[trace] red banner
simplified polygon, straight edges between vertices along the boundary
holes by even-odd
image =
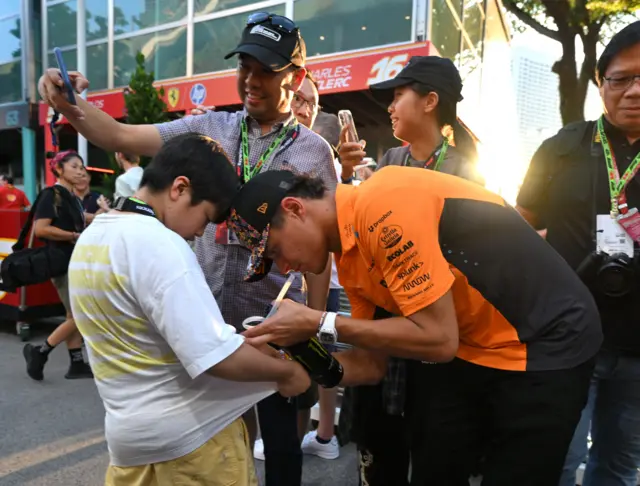
[[[393,78],[412,56],[438,54],[429,42],[424,42],[399,46],[369,49],[340,55],[322,56],[311,59],[306,66],[313,74],[319,85],[321,95],[344,92],[366,90],[370,84]],[[240,103],[236,86],[235,69],[222,72],[159,82],[156,86],[161,86],[165,89],[164,98],[170,111],[186,111],[199,104],[221,106]],[[124,117],[125,107],[122,89],[89,93],[89,102],[115,118]],[[47,124],[51,116],[50,109],[41,103],[39,117],[41,126]]]

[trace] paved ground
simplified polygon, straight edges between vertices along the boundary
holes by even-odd
[[[92,380],[68,381],[63,377],[68,361],[66,349],[55,349],[45,371],[45,380],[40,383],[32,381],[26,374],[21,353],[22,345],[10,326],[0,326],[0,486],[99,486],[103,484],[104,473],[108,460],[103,433],[103,408]],[[303,486],[353,486],[357,484],[355,460],[355,454],[352,448],[345,448],[339,460],[325,461],[315,457],[305,457]],[[43,334],[34,336],[33,341],[42,341]],[[261,464],[257,462],[258,469],[261,474]]]

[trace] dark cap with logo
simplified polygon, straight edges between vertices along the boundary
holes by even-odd
[[[440,97],[450,102],[455,103],[462,101],[462,81],[458,70],[450,59],[436,56],[413,56],[405,66],[393,79],[370,85],[373,94],[382,101],[389,102],[393,99],[393,90],[399,87],[406,86],[414,83],[418,83],[438,93]]]
[[[286,17],[262,12],[249,15],[239,45],[224,58],[228,59],[237,54],[245,54],[253,57],[273,71],[278,72],[283,70],[290,66],[303,67],[306,61],[306,47],[298,28],[292,20]]]
[[[273,262],[264,255],[269,235],[270,224],[279,207],[281,202],[293,185],[295,174],[289,171],[277,170],[261,172],[245,184],[234,198],[228,222],[229,229],[234,231],[240,241],[252,251],[249,265],[247,271],[246,281],[253,282],[260,280],[268,274]]]

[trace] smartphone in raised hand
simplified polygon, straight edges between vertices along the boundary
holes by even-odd
[[[75,93],[65,65],[61,49],[56,47],[53,51],[56,58],[57,63],[60,70],[64,85],[64,90],[67,96],[69,103],[76,105]]]
[[[352,114],[349,110],[340,110],[338,113],[339,123],[340,121],[341,128],[348,126],[347,138],[347,142],[359,142],[360,140],[358,136]]]

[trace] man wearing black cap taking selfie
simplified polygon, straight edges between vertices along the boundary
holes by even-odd
[[[94,144],[106,150],[153,156],[167,139],[188,132],[197,132],[217,140],[235,164],[239,177],[245,182],[265,170],[284,169],[300,173],[315,173],[328,187],[335,187],[337,181],[330,147],[322,138],[297,122],[291,111],[292,98],[305,78],[305,44],[296,25],[288,18],[267,13],[256,13],[249,16],[239,44],[228,56],[238,55],[237,88],[244,107],[239,113],[213,112],[157,125],[129,125],[120,123],[79,98],[77,106],[70,105],[61,91],[62,81],[58,69],[49,69],[39,81],[39,91],[45,102],[64,115],[79,132]],[[251,284],[242,280],[251,254],[225,226],[210,224],[203,237],[196,240],[195,250],[207,281],[220,306],[225,321],[238,327],[246,317],[264,314],[266,308],[277,295],[284,282],[283,277],[277,269],[259,283]],[[265,448],[267,486],[299,486],[301,478],[302,460],[296,425],[296,405],[276,394],[257,405]],[[329,286],[330,265],[325,273],[308,277],[308,306],[324,310]],[[287,295],[299,302],[304,302],[301,275]],[[89,84],[80,73],[70,73],[71,78],[77,91],[83,91]]]

